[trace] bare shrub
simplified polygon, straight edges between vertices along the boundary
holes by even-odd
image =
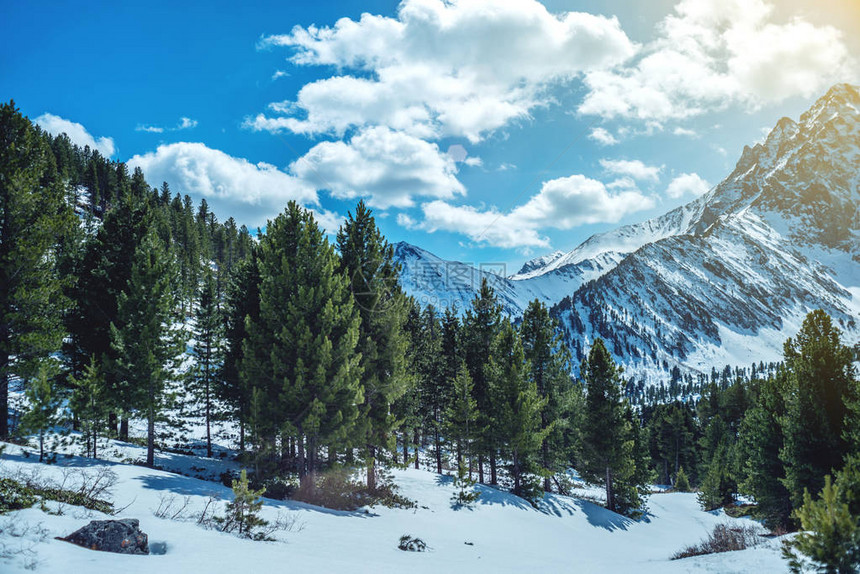
[[[732,527],[726,524],[717,524],[709,537],[698,544],[690,546],[674,554],[671,558],[673,560],[709,554],[742,550],[756,546],[762,543],[762,529],[754,525],[747,525],[740,527]]]

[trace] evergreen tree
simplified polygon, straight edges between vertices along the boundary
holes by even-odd
[[[683,467],[680,467],[676,477],[674,486],[674,490],[680,492],[689,492],[691,488],[689,481]]]
[[[530,375],[531,368],[525,357],[520,337],[507,318],[502,323],[493,344],[489,362],[490,389],[493,406],[493,418],[491,426],[494,430],[494,441],[510,462],[510,474],[514,483],[513,493],[535,502],[542,493],[538,484],[527,482],[526,474],[534,468],[533,462],[550,428],[541,429],[540,413],[548,401],[540,398],[535,384]]]
[[[260,238],[258,261],[261,280],[259,317],[247,321],[248,335],[244,343],[241,371],[244,383],[253,387],[251,417],[258,445],[264,451],[274,448],[277,439],[294,438],[298,448],[298,468],[303,491],[313,494],[318,452],[321,446],[336,448],[346,444],[359,415],[359,406],[364,402],[361,384],[361,355],[356,352],[360,318],[354,306],[347,279],[338,269],[337,256],[311,214],[291,201],[285,211],[267,225],[267,233]]]
[[[491,466],[491,484],[496,484],[496,446],[492,434],[492,412],[487,360],[491,353],[491,348],[499,329],[501,309],[494,291],[485,278],[483,277],[480,290],[473,300],[471,308],[467,310],[463,323],[463,351],[466,365],[473,383],[473,389],[479,415],[475,431],[475,446],[478,457],[479,482],[484,483],[484,470],[483,466],[484,456],[489,455]]]
[[[141,411],[147,419],[147,466],[154,466],[155,423],[168,403],[169,396],[165,393],[166,385],[175,375],[183,348],[183,342],[174,327],[175,281],[175,267],[172,253],[151,228],[134,252],[128,289],[119,295],[118,302],[117,322],[111,324],[111,342],[115,353],[114,368],[117,375],[119,393],[137,410]]]
[[[570,355],[557,333],[555,321],[551,318],[545,305],[537,299],[531,302],[524,313],[521,331],[525,356],[531,367],[531,378],[535,383],[539,395],[546,403],[540,414],[540,430],[546,435],[541,445],[540,463],[544,473],[544,490],[551,490],[550,475],[564,470],[568,461],[568,451],[565,436],[570,431],[573,402],[573,391],[569,374],[570,368]]]
[[[260,277],[256,256],[252,254],[236,266],[227,294],[224,333],[224,350],[222,370],[218,378],[217,396],[226,404],[239,426],[239,452],[245,452],[245,431],[250,411],[252,389],[240,375],[240,366],[244,356],[244,343],[248,336],[247,325],[259,320],[260,304]]]
[[[44,461],[44,445],[46,432],[59,421],[57,412],[62,400],[56,389],[56,380],[53,373],[55,369],[47,361],[39,365],[36,377],[29,381],[25,394],[28,404],[28,408],[21,420],[20,431],[26,433],[37,433],[39,442],[39,463]]]
[[[216,293],[215,281],[211,269],[205,268],[203,282],[198,297],[193,335],[195,341],[193,350],[196,361],[192,376],[192,389],[202,407],[206,430],[207,457],[212,457],[211,423],[214,415],[215,390],[217,386],[217,376],[221,368],[222,358],[222,321]]]
[[[436,463],[436,472],[441,474],[443,453],[442,434],[445,409],[449,401],[451,381],[446,378],[445,367],[445,358],[442,353],[442,331],[435,308],[429,304],[422,313],[416,361],[414,365],[416,370],[419,398],[419,413],[425,433],[433,437],[433,453]]]
[[[620,371],[608,351],[602,339],[598,338],[594,342],[588,356],[584,361],[580,369],[586,388],[585,414],[582,420],[582,439],[583,445],[581,474],[585,478],[605,485],[606,490],[607,508],[612,511],[620,510],[620,506],[616,501],[616,492],[631,486],[625,480],[635,474],[630,424],[625,415],[626,406],[622,396]]]
[[[242,469],[238,480],[232,480],[233,500],[227,503],[225,517],[215,516],[214,520],[223,532],[236,532],[239,536],[256,540],[265,540],[265,534],[258,531],[269,523],[258,516],[263,504],[261,497],[265,493],[265,488],[255,490],[250,488],[246,470]]]
[[[758,396],[754,405],[748,412],[741,425],[738,445],[740,458],[742,462],[740,491],[753,497],[757,504],[759,513],[769,527],[786,529],[790,526],[792,506],[789,492],[784,484],[785,470],[780,454],[784,446],[784,438],[780,422],[786,413],[787,383],[787,373],[781,368],[776,374],[760,384]]]
[[[801,506],[804,489],[815,493],[822,489],[824,476],[841,468],[843,459],[850,452],[852,423],[848,406],[858,400],[857,382],[852,363],[853,358],[851,350],[840,342],[840,331],[833,326],[830,317],[820,309],[808,314],[797,336],[785,342],[784,352],[789,391],[783,424],[784,446],[780,455],[785,465],[785,484],[796,507]]]
[[[9,380],[14,377],[29,380],[37,373],[39,364],[59,347],[63,336],[62,315],[67,303],[62,291],[63,284],[57,273],[56,244],[74,223],[74,215],[64,200],[64,191],[56,173],[56,167],[50,147],[37,128],[10,102],[0,105],[0,440],[8,437]]]
[[[450,438],[451,442],[456,446],[456,454],[458,466],[458,477],[464,466],[464,458],[469,461],[465,464],[471,479],[471,442],[474,435],[475,423],[477,419],[476,401],[473,396],[473,383],[464,362],[461,361],[457,374],[453,381],[452,396],[445,415],[446,427],[446,433]]]
[[[361,357],[361,384],[364,389],[364,402],[362,406],[362,422],[368,467],[367,480],[368,489],[374,490],[376,481],[375,462],[380,448],[395,449],[396,445],[394,430],[396,422],[390,407],[407,389],[408,379],[405,369],[408,340],[403,330],[407,312],[406,298],[399,285],[398,268],[393,259],[393,248],[385,239],[377,227],[370,209],[361,200],[337,233],[337,243],[340,254],[341,269],[348,279],[360,318],[358,350]]]
[[[85,456],[91,456],[98,459],[98,442],[99,436],[104,427],[108,410],[105,398],[105,391],[99,367],[93,357],[80,377],[72,380],[74,390],[70,403],[73,412],[78,416],[85,445]]]
[[[810,566],[819,572],[844,574],[854,573],[860,570],[860,458],[849,457],[844,468],[836,476],[836,480],[832,482],[830,474],[825,477],[824,486],[818,499],[813,500],[808,490],[804,492],[804,503],[796,513],[803,531],[784,544],[783,553],[788,560],[791,570],[796,573],[807,571]]]

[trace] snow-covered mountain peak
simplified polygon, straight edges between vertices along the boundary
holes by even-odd
[[[557,260],[565,254],[563,251],[558,250],[550,254],[537,257],[525,262],[520,269],[515,275],[516,276],[522,275],[536,271],[543,268]]]

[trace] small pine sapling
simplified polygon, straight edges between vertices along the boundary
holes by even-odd
[[[677,474],[675,481],[674,490],[678,492],[689,492],[691,489],[690,485],[689,480],[686,473],[682,467],[680,467]]]
[[[37,432],[39,440],[40,463],[44,461],[44,445],[46,432],[58,421],[57,411],[60,404],[60,399],[55,391],[53,380],[49,373],[47,365],[41,364],[37,376],[31,380],[25,393],[30,408],[23,416],[21,422],[21,431],[26,432]]]
[[[468,476],[468,470],[466,465],[459,464],[458,469],[457,476],[454,481],[454,485],[457,490],[451,498],[453,508],[469,507],[480,498],[480,492],[475,489],[476,481]]]
[[[258,516],[264,502],[260,499],[266,488],[255,490],[250,488],[246,472],[243,468],[239,480],[233,480],[232,487],[234,499],[226,505],[226,515],[214,517],[214,521],[223,532],[236,532],[241,537],[257,540],[267,540],[266,534],[259,531],[269,525],[267,521]]]

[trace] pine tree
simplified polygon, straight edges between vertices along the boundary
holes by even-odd
[[[542,493],[539,486],[528,482],[526,476],[533,467],[533,460],[550,429],[541,429],[540,411],[546,406],[546,400],[539,397],[536,385],[530,375],[530,366],[525,357],[520,337],[507,318],[502,323],[493,344],[489,362],[490,391],[493,405],[492,416],[493,439],[510,462],[510,474],[514,483],[513,493],[534,502]]]
[[[9,382],[11,378],[31,379],[38,371],[39,364],[60,347],[63,335],[62,315],[67,303],[62,291],[63,283],[57,272],[56,246],[59,240],[74,224],[74,214],[64,200],[64,191],[56,173],[56,168],[50,147],[37,129],[10,103],[0,105],[0,440],[8,437]]]
[[[222,371],[218,378],[219,385],[217,391],[218,397],[228,406],[233,418],[239,423],[239,450],[244,453],[245,449],[245,431],[250,413],[252,389],[240,375],[240,366],[244,356],[244,343],[248,336],[247,327],[248,322],[259,321],[260,303],[260,278],[256,255],[252,254],[237,265],[227,292],[226,312],[224,333],[225,343]]]
[[[786,529],[790,527],[792,506],[789,492],[784,484],[785,470],[780,454],[784,446],[784,439],[780,422],[786,411],[787,385],[787,373],[781,368],[776,374],[761,383],[757,399],[753,407],[748,411],[740,428],[738,445],[740,457],[742,461],[740,491],[753,497],[757,503],[758,511],[769,527]]]
[[[393,248],[385,239],[377,227],[370,209],[361,200],[337,233],[337,243],[340,254],[341,269],[348,279],[360,318],[358,351],[361,355],[361,383],[364,388],[364,403],[362,407],[362,419],[368,469],[367,484],[370,491],[375,488],[376,477],[375,462],[380,448],[392,450],[397,447],[393,430],[397,422],[391,411],[391,405],[407,390],[408,380],[405,369],[408,340],[403,330],[407,312],[406,299],[399,285],[398,268],[393,258]]]
[[[598,338],[594,342],[587,358],[579,369],[586,388],[586,402],[581,431],[583,446],[581,475],[588,479],[603,483],[606,489],[607,509],[614,511],[618,510],[615,497],[616,491],[625,486],[624,477],[631,474],[633,447],[630,425],[625,416],[625,404],[622,397],[620,371],[608,351],[602,339]]]
[[[77,415],[85,443],[86,456],[98,457],[98,438],[104,428],[108,411],[102,377],[97,363],[93,357],[80,377],[72,380],[74,390],[70,403],[73,412]]]
[[[118,299],[117,322],[111,324],[112,347],[116,354],[114,368],[117,375],[119,392],[137,410],[141,411],[147,419],[147,466],[154,466],[155,422],[167,405],[168,396],[165,392],[167,383],[173,379],[184,345],[174,326],[175,284],[175,269],[173,255],[151,228],[134,252],[131,273],[127,291],[122,292]]]
[[[828,474],[824,479],[824,485],[818,499],[813,500],[808,490],[804,491],[803,504],[796,513],[803,531],[784,544],[783,553],[792,571],[797,573],[807,571],[811,565],[818,572],[839,573],[854,573],[860,570],[860,458],[849,457],[843,470],[838,473],[834,482]]]
[[[683,468],[684,467],[680,467],[677,473],[674,486],[674,490],[680,492],[689,492],[691,488],[688,478]]]
[[[246,470],[242,469],[238,480],[232,480],[233,500],[227,503],[225,516],[221,517],[215,516],[214,520],[223,532],[236,532],[240,536],[255,540],[265,540],[265,534],[258,531],[269,523],[258,516],[263,504],[261,497],[265,493],[265,488],[255,490],[250,488]]]
[[[570,355],[556,331],[556,326],[545,305],[537,299],[531,302],[524,313],[521,331],[525,356],[531,366],[531,377],[535,382],[539,395],[546,403],[540,414],[541,423],[540,428],[546,435],[541,445],[540,463],[544,473],[544,490],[551,490],[550,475],[563,471],[568,461],[568,451],[565,436],[570,431],[573,405],[573,390],[569,373]]]
[[[421,315],[416,361],[414,365],[419,396],[418,407],[424,432],[433,438],[433,453],[436,463],[436,472],[442,474],[443,445],[442,436],[445,409],[449,401],[450,391],[450,381],[446,379],[444,357],[442,353],[442,331],[435,308],[429,304]]]
[[[347,279],[338,269],[337,256],[311,214],[291,201],[285,211],[268,224],[266,234],[261,237],[258,252],[260,278],[260,317],[248,320],[248,336],[244,342],[241,375],[245,383],[253,387],[251,418],[258,447],[263,453],[275,447],[278,438],[293,437],[298,447],[298,467],[302,491],[313,494],[319,447],[336,448],[345,445],[354,428],[363,399],[361,383],[361,355],[356,352],[360,318],[354,306]]]
[[[37,375],[29,381],[25,394],[28,404],[28,408],[21,419],[20,428],[21,432],[38,434],[40,455],[39,462],[44,462],[44,445],[46,432],[59,421],[58,410],[63,398],[57,393],[55,374],[56,368],[48,360],[39,365]]]
[[[484,483],[484,473],[483,464],[484,456],[489,455],[491,466],[491,484],[496,484],[496,445],[492,436],[491,413],[492,413],[487,360],[491,353],[491,348],[500,326],[501,309],[494,291],[483,277],[480,291],[473,300],[471,308],[467,310],[463,323],[463,349],[465,361],[474,386],[474,394],[479,414],[475,432],[475,446],[478,457],[479,482]]]
[[[193,372],[192,389],[202,407],[206,430],[207,457],[212,457],[211,423],[214,415],[214,404],[217,376],[220,371],[222,362],[222,323],[213,274],[208,267],[204,272],[203,282],[198,297],[193,335],[195,341],[193,351],[197,362]]]
[[[457,374],[453,381],[452,396],[445,415],[446,427],[446,433],[450,438],[451,442],[456,445],[456,452],[458,467],[458,475],[464,466],[464,456],[469,462],[465,465],[471,479],[471,444],[474,434],[477,417],[476,402],[473,396],[473,383],[464,362],[461,361]]]
[[[796,507],[801,505],[804,490],[815,492],[822,490],[824,476],[841,468],[843,459],[851,450],[851,415],[848,406],[858,400],[858,385],[852,363],[852,351],[840,342],[840,333],[826,313],[816,310],[807,315],[797,336],[786,341],[784,349],[786,371],[790,390],[783,419],[783,433],[785,441],[781,456],[785,466],[785,483]]]

